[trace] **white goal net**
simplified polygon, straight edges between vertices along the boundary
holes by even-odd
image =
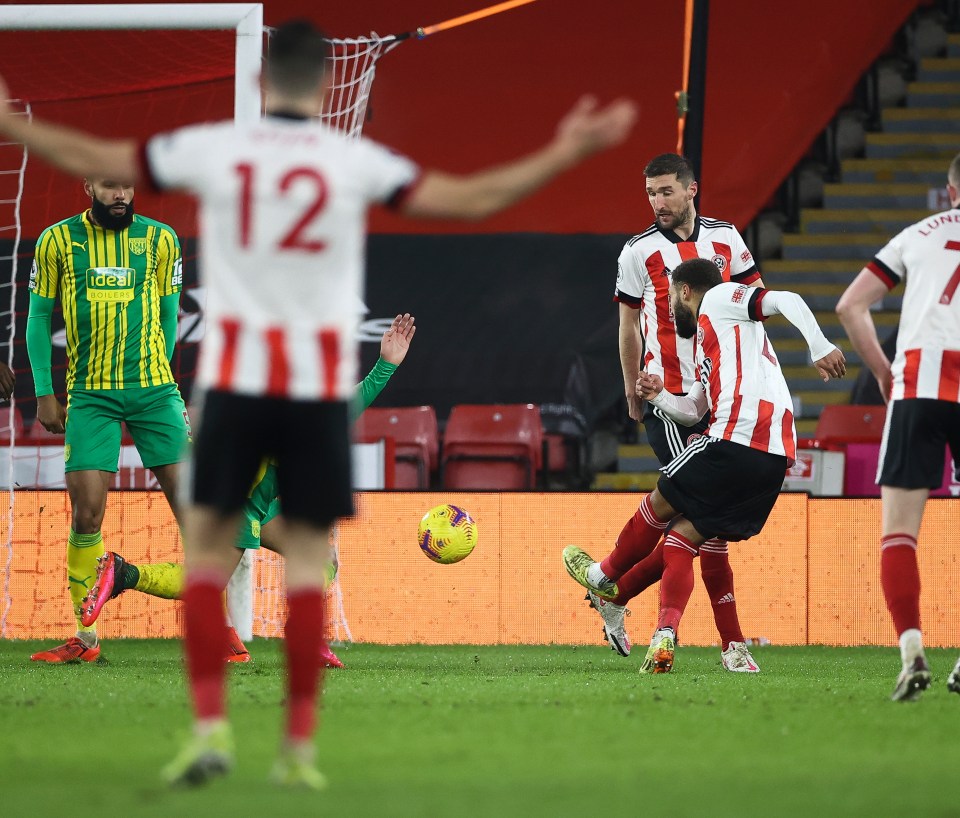
[[[191,122],[229,117],[248,122],[261,114],[256,77],[268,37],[260,4],[236,4],[23,6],[0,8],[0,53],[5,54],[4,74],[23,111],[98,133],[143,137]],[[35,423],[36,405],[25,341],[28,278],[36,237],[45,228],[88,207],[79,182],[56,173],[16,145],[0,144],[0,356],[17,374],[16,396],[9,404],[0,404],[0,486],[7,509],[0,538],[3,600],[0,606],[0,636],[15,638],[60,638],[72,628],[64,555],[71,514],[64,489],[62,442]],[[106,548],[142,563],[182,560],[179,537],[166,503],[132,447],[124,444],[119,473],[112,486],[103,531]],[[185,281],[174,370],[189,405],[198,343],[202,336],[203,295],[196,278],[196,220],[194,203],[182,196],[152,197],[137,191],[137,211],[175,227],[183,244]],[[378,59],[399,43],[395,38],[373,36],[332,41],[334,76],[323,119],[354,138],[361,135]],[[284,617],[282,560],[263,551],[254,560],[246,559],[230,584],[231,614],[242,636],[280,636]],[[103,636],[171,636],[179,633],[178,606],[128,592],[107,609],[97,626]],[[62,319],[54,313],[54,386],[63,400],[65,362]],[[331,636],[350,638],[338,586],[333,584]]]

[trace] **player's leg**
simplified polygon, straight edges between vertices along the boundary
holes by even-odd
[[[175,516],[180,523],[179,490],[181,463],[187,456],[190,437],[190,420],[176,383],[171,383],[158,386],[129,391],[124,404],[124,420],[141,457],[144,467],[152,470]]]
[[[675,514],[661,496],[654,492],[643,499],[638,510],[624,528],[613,551],[601,562],[595,561],[579,547],[571,545],[564,549],[563,558],[566,569],[573,579],[601,598],[613,600],[620,594],[616,581],[645,556],[652,552],[668,524]]]
[[[701,574],[710,602],[716,626],[721,642],[721,663],[726,670],[733,672],[758,673],[760,669],[746,644],[739,621],[735,596],[733,571],[729,561],[728,544],[724,539],[716,538],[706,541],[699,551]]]
[[[664,543],[664,564],[658,625],[641,672],[667,672],[672,666],[676,632],[693,588],[693,560],[704,543],[717,535],[736,540],[749,538],[761,530],[776,501],[786,473],[786,458],[727,441],[704,437],[688,446],[681,455],[664,468],[655,493],[680,516],[676,519]],[[737,475],[737,480],[731,480],[729,475]]]
[[[270,416],[268,401],[211,391],[206,395],[204,410],[194,449],[191,473],[190,504],[184,511],[184,533],[186,578],[184,593],[185,650],[189,687],[195,716],[193,737],[162,773],[169,783],[195,785],[228,771],[232,763],[232,738],[226,718],[224,645],[227,640],[227,622],[221,596],[236,563],[235,545],[243,506],[262,459],[274,447],[275,419]]]
[[[891,698],[896,701],[910,701],[918,698],[931,681],[923,646],[920,615],[920,578],[917,557],[917,539],[929,490],[938,487],[942,480],[944,453],[949,434],[956,434],[950,426],[960,421],[954,409],[958,405],[936,400],[911,399],[890,401],[883,435],[878,470],[878,482],[881,486],[882,508],[881,581],[885,599],[899,639],[902,666]]]
[[[287,660],[287,716],[280,756],[273,772],[274,779],[283,784],[316,787],[323,786],[323,778],[313,767],[316,702],[323,665],[318,646],[325,643],[325,576],[329,560],[329,532],[336,519],[353,515],[353,503],[348,408],[346,402],[289,402],[286,406],[278,458],[278,481],[285,523],[283,548],[286,560],[288,618],[284,629]],[[309,429],[311,433],[304,440],[301,429]]]
[[[67,577],[72,606],[77,622],[76,635],[63,645],[34,654],[30,659],[52,663],[97,660],[100,650],[95,627],[84,625],[81,619],[81,604],[95,582],[98,559],[105,553],[101,530],[106,505],[109,482],[117,469],[121,438],[117,390],[97,391],[74,391],[69,394],[65,441],[65,480],[71,503],[71,524],[67,544]]]
[[[275,519],[280,512],[280,504],[278,497],[269,508],[262,522],[257,527],[257,540],[261,546],[282,556],[286,556],[286,550],[283,545],[286,536],[282,519]],[[343,663],[330,647],[326,640],[322,640],[320,649],[321,659],[326,667],[340,669],[344,667]],[[338,561],[335,551],[332,549],[324,573],[324,590],[327,591],[336,578],[338,571]]]

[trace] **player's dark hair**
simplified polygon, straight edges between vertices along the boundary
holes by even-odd
[[[694,291],[702,293],[722,283],[722,277],[720,271],[712,261],[700,258],[696,258],[683,262],[672,271],[672,283],[677,284],[686,284]]]
[[[687,159],[677,154],[670,153],[657,156],[650,160],[644,169],[644,177],[651,178],[666,175],[676,175],[678,181],[686,187],[692,184],[695,178],[693,167]]]
[[[325,34],[306,19],[296,19],[287,22],[278,27],[271,36],[264,71],[268,81],[280,92],[294,95],[307,94],[316,91],[322,81],[327,62],[330,57],[330,43]]]

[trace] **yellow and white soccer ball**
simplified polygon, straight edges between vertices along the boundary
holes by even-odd
[[[418,535],[419,546],[427,557],[437,563],[448,564],[460,561],[467,557],[477,544],[478,536],[476,523],[465,510],[457,506],[447,504],[437,506],[426,513],[420,521]]]

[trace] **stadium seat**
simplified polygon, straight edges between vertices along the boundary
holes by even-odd
[[[886,407],[869,405],[829,405],[824,407],[817,424],[815,438],[820,447],[841,446],[851,443],[879,443],[882,437],[886,414]]]
[[[430,405],[417,407],[369,408],[362,413],[355,425],[355,436],[361,440],[378,440],[382,438],[391,438],[395,441],[396,463],[394,489],[428,489],[430,484],[430,475],[438,468],[439,444],[438,424],[435,410]]]
[[[502,490],[529,490],[535,488],[538,473],[542,465],[543,442],[540,412],[537,406],[530,404],[458,405],[452,409],[444,434],[441,462],[442,485],[446,489],[462,490],[479,489]]]
[[[19,440],[25,436],[25,424],[20,410],[15,407],[0,407],[0,442],[9,444],[11,439],[10,434],[11,415],[13,423],[13,436],[14,440]]]

